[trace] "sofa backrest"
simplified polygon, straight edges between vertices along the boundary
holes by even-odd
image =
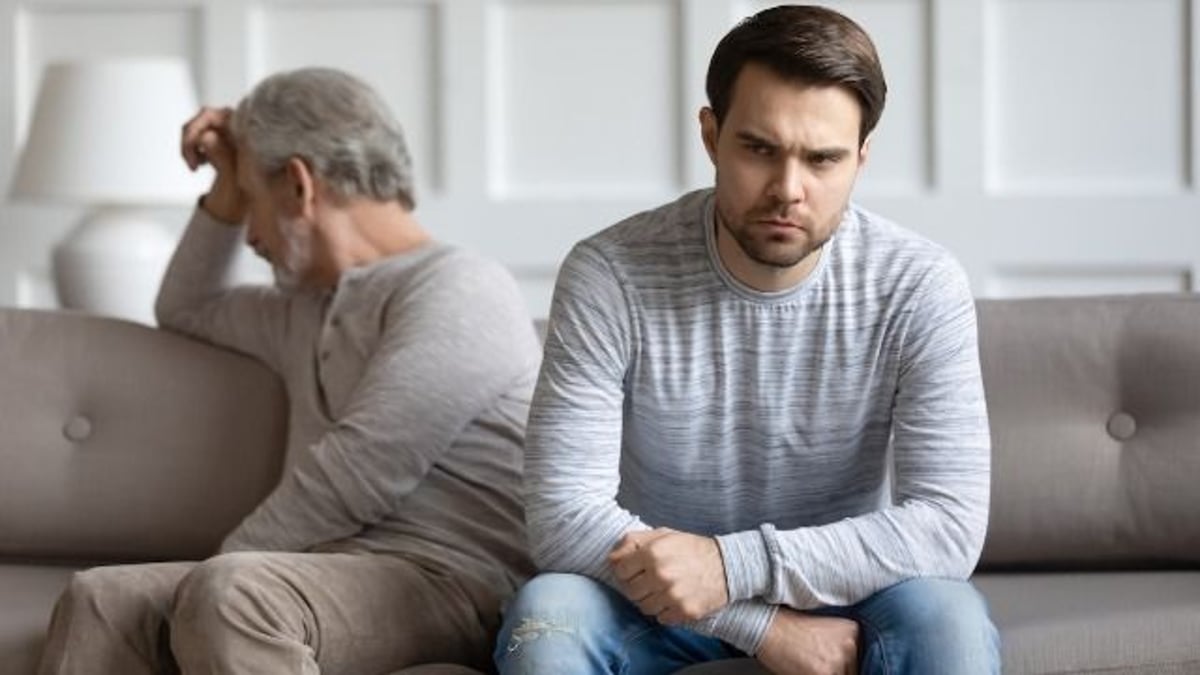
[[[1200,562],[1200,295],[1145,295],[1141,296],[979,301],[981,359],[993,438],[991,514],[982,567],[1062,567],[1067,568],[1195,565]]]
[[[71,313],[0,308],[0,558],[106,561],[204,557],[214,553],[221,539],[277,482],[286,442],[286,397],[280,382],[272,373],[251,359],[141,325]]]

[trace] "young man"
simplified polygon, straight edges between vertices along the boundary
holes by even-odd
[[[162,285],[157,311],[163,327],[257,356],[282,376],[290,399],[289,459],[281,483],[223,542],[221,554],[201,563],[174,563],[97,568],[77,575],[56,608],[41,673],[325,673],[382,673],[431,660],[486,666],[502,604],[530,572],[518,493],[525,418],[540,356],[540,347],[514,280],[499,264],[433,241],[413,216],[411,162],[398,125],[375,91],[343,72],[310,68],[267,78],[233,110],[204,109],[182,129],[182,152],[191,168],[207,162],[216,169],[215,182],[196,210]],[[242,237],[276,269],[277,287],[231,287],[226,280]]]
[[[717,46],[706,77],[710,105],[700,112],[701,138],[716,169],[715,186],[617,224],[577,245],[562,266],[552,306],[545,356],[530,418],[526,460],[526,508],[535,561],[547,572],[525,585],[508,611],[495,656],[502,673],[669,673],[688,664],[750,654],[773,673],[998,673],[997,637],[981,598],[967,582],[985,537],[989,491],[989,435],[977,351],[973,302],[964,273],[945,250],[848,201],[884,103],[886,86],[873,44],[858,25],[828,8],[789,6],[766,10],[737,25]]]

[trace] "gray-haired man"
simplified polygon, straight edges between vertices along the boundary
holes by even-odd
[[[234,110],[205,108],[182,129],[183,156],[192,169],[207,162],[217,170],[212,189],[200,202],[163,283],[156,311],[164,327],[256,356],[281,374],[291,405],[288,465],[279,486],[224,541],[220,554],[206,561],[100,568],[77,574],[56,608],[41,673],[308,673],[380,673],[429,660],[485,665],[502,603],[529,572],[518,491],[524,424],[541,351],[515,283],[500,265],[431,240],[412,215],[411,163],[399,127],[373,90],[344,72],[307,68],[263,80]],[[277,287],[231,287],[225,280],[242,237],[276,269]]]

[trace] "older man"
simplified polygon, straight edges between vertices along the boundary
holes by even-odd
[[[516,285],[501,265],[432,240],[413,215],[411,163],[399,126],[375,92],[345,72],[306,68],[264,80],[234,109],[204,109],[182,129],[182,153],[190,168],[209,162],[217,172],[212,189],[202,198],[164,280],[156,311],[164,327],[252,355],[276,370],[285,382],[291,405],[288,463],[278,487],[224,540],[220,554],[201,563],[174,563],[98,568],[77,574],[56,608],[41,673],[316,673],[379,673],[430,660],[485,665],[502,604],[529,572],[518,489],[524,426],[541,350]],[[226,281],[241,238],[276,270],[276,287],[233,287]]]

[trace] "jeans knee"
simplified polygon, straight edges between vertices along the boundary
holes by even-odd
[[[929,672],[955,672],[953,668],[969,668],[958,672],[995,672],[998,667],[999,651],[998,634],[988,615],[986,602],[969,582],[937,579],[914,579],[883,590],[860,605],[859,618],[894,657],[904,653],[903,659],[924,658],[950,668]]]
[[[582,575],[559,573],[543,573],[533,578],[521,588],[511,603],[506,614],[511,616],[532,617],[559,617],[564,614],[571,614],[605,599],[606,591],[602,583]]]
[[[496,663],[502,673],[568,672],[593,658],[595,632],[603,632],[604,618],[608,613],[605,609],[611,604],[610,591],[602,583],[581,575],[553,573],[538,575],[522,587],[507,609],[495,650]]]

